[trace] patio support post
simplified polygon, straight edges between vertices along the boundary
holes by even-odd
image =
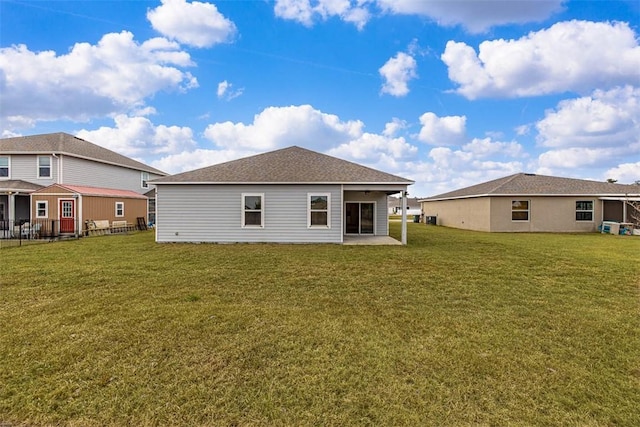
[[[402,227],[401,236],[401,243],[404,245],[408,244],[407,243],[407,203],[406,196],[407,198],[407,193],[406,191],[402,191],[401,197],[402,203],[402,217],[401,222],[402,224],[401,229]]]

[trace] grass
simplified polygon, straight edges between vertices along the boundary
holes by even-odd
[[[605,235],[503,234],[478,233],[410,223],[408,247],[242,244],[235,245],[155,244],[151,233],[99,237],[1,250],[0,255],[0,424],[91,426],[297,425],[528,425],[640,426],[640,238]],[[398,236],[400,223],[391,223],[392,233]]]

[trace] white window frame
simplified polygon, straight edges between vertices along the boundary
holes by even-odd
[[[576,207],[575,211],[576,215],[576,219],[574,219],[578,222],[594,222],[595,212],[595,201],[593,200],[576,200],[575,203],[576,203]],[[591,213],[591,219],[577,219],[577,214],[580,213],[588,213],[586,212]],[[578,209],[577,203],[591,203],[591,209]]]
[[[0,158],[6,158],[7,160],[7,166],[1,166],[0,167],[4,168],[6,167],[8,172],[7,171],[7,176],[0,176],[0,180],[6,180],[11,179],[11,157],[9,156],[0,156]]]
[[[122,201],[118,201],[116,202],[115,203],[115,217],[124,217],[125,215],[125,203]],[[119,212],[119,211],[121,211],[120,215]],[[120,205],[120,209],[119,207]]]
[[[51,156],[42,155],[38,155],[37,158],[37,178],[40,179],[51,179],[52,177],[52,160]],[[49,159],[49,163],[48,167],[49,171],[49,175],[45,176],[41,175],[41,159],[43,159],[45,158]]]
[[[36,200],[35,204],[36,206],[36,218],[48,218],[48,201],[44,200]],[[40,204],[44,205],[43,210],[44,208],[44,215],[40,215]]]
[[[149,173],[150,172],[142,171],[141,174],[141,188],[149,188],[149,186],[148,182],[150,178]]]
[[[259,229],[265,227],[264,218],[265,204],[265,200],[264,193],[241,193],[241,228],[254,228]],[[261,197],[261,210],[248,210],[244,207],[246,206],[245,201],[246,197]],[[246,220],[245,212],[260,212],[260,225],[250,224],[245,224],[245,218]]]
[[[529,222],[530,220],[531,201],[530,200],[522,199],[513,199],[515,200],[511,200],[511,218],[512,222]],[[515,213],[516,212],[526,212],[527,214],[527,218],[526,220],[522,219],[513,219],[513,213]],[[527,202],[527,209],[514,209],[513,207],[513,203],[515,202]]]
[[[308,228],[316,228],[331,229],[331,193],[307,193],[307,222]],[[326,211],[327,215],[327,221],[326,225],[313,225],[311,222],[312,212],[323,212]],[[313,197],[318,197],[318,196],[327,198],[327,209],[311,209],[311,202]]]

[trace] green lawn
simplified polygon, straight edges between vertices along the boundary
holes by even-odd
[[[592,234],[575,235],[478,233],[409,223],[409,246],[377,247],[323,245],[239,245],[155,244],[151,232],[0,249],[0,425],[138,426],[419,425],[450,426],[502,425],[639,426],[640,416],[640,238]],[[400,223],[392,223],[392,234],[398,236]]]

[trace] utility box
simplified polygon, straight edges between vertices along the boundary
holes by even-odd
[[[437,217],[435,216],[427,216],[426,219],[426,224],[431,225],[437,225]]]
[[[611,221],[603,221],[602,226],[602,233],[607,233],[616,235],[619,234],[620,226],[621,225],[617,222]]]

